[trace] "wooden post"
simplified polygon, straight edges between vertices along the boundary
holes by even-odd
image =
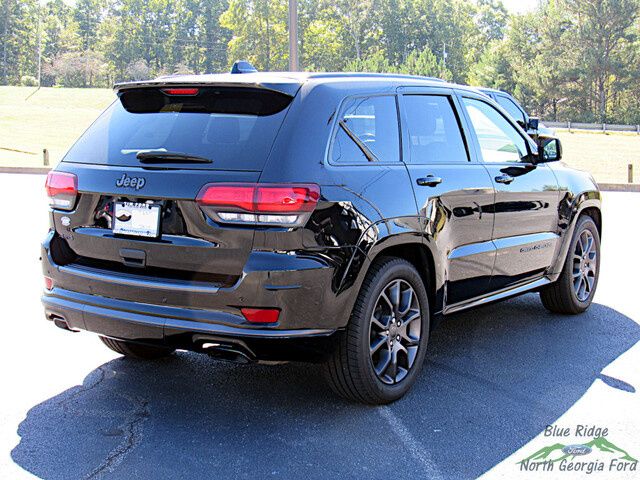
[[[633,164],[628,164],[628,182],[629,184],[633,183]]]
[[[45,149],[47,148],[43,149],[43,162],[44,166],[48,166],[50,165],[49,160],[49,153],[47,149]]]

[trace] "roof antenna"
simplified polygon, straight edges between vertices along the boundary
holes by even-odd
[[[237,74],[256,73],[257,69],[251,64],[245,60],[237,60],[233,65],[231,70],[231,74]]]

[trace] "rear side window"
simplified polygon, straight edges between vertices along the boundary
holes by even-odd
[[[410,163],[435,163],[468,162],[468,156],[465,144],[462,136],[459,122],[449,97],[434,95],[406,95],[403,99],[403,104],[405,108],[409,138]]]
[[[399,162],[400,158],[399,130],[397,106],[395,96],[372,96],[364,97],[349,98],[344,104],[339,118],[337,131],[333,142],[331,159],[335,162],[342,163]]]
[[[285,116],[291,97],[277,92],[248,88],[199,88],[197,95],[168,95],[157,89],[142,89],[126,92],[104,112],[73,146],[64,158],[65,162],[121,166],[140,166],[136,155],[142,151],[174,152],[211,159],[211,163],[201,163],[192,168],[255,170],[262,169]]]
[[[509,114],[514,120],[518,121],[525,122],[524,114],[512,100],[506,97],[499,95],[496,97],[497,101]]]

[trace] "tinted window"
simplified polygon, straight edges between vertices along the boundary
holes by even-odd
[[[168,112],[232,114],[261,116],[275,114],[287,107],[293,98],[282,93],[264,89],[245,87],[215,87],[183,88],[177,87],[175,88],[138,88],[124,91],[120,93],[119,98],[126,110],[132,113],[151,113]]]
[[[526,161],[528,156],[527,143],[514,126],[493,107],[485,102],[473,99],[465,98],[463,100],[480,145],[482,157],[485,162],[515,162]]]
[[[445,96],[411,95],[405,95],[403,103],[405,107],[409,137],[410,161],[414,163],[457,162],[467,162],[468,158],[459,123],[453,108],[450,98]]]
[[[353,163],[370,162],[365,152],[372,156],[373,161],[388,162],[399,162],[399,132],[396,101],[394,96],[374,96],[372,97],[349,98],[344,105],[340,118],[339,125],[332,148],[332,159],[337,162],[344,163]]]
[[[514,120],[519,121],[525,122],[525,118],[523,113],[513,101],[507,97],[499,95],[497,97],[497,101],[509,114]]]
[[[140,150],[154,150],[184,153],[203,157],[213,160],[211,164],[199,164],[193,168],[256,170],[262,169],[287,110],[281,95],[277,97],[279,103],[275,107],[270,92],[264,98],[255,90],[248,88],[246,102],[241,101],[238,90],[207,92],[203,88],[202,97],[176,98],[157,98],[157,92],[150,94],[148,103],[144,97],[144,92],[137,92],[143,98],[122,97],[122,101],[115,101],[82,136],[70,150],[62,161],[70,162],[125,166],[140,165],[136,155]]]

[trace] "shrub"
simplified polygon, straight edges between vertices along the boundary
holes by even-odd
[[[38,81],[36,77],[28,75],[25,75],[21,77],[20,84],[23,86],[31,87],[38,86]]]

